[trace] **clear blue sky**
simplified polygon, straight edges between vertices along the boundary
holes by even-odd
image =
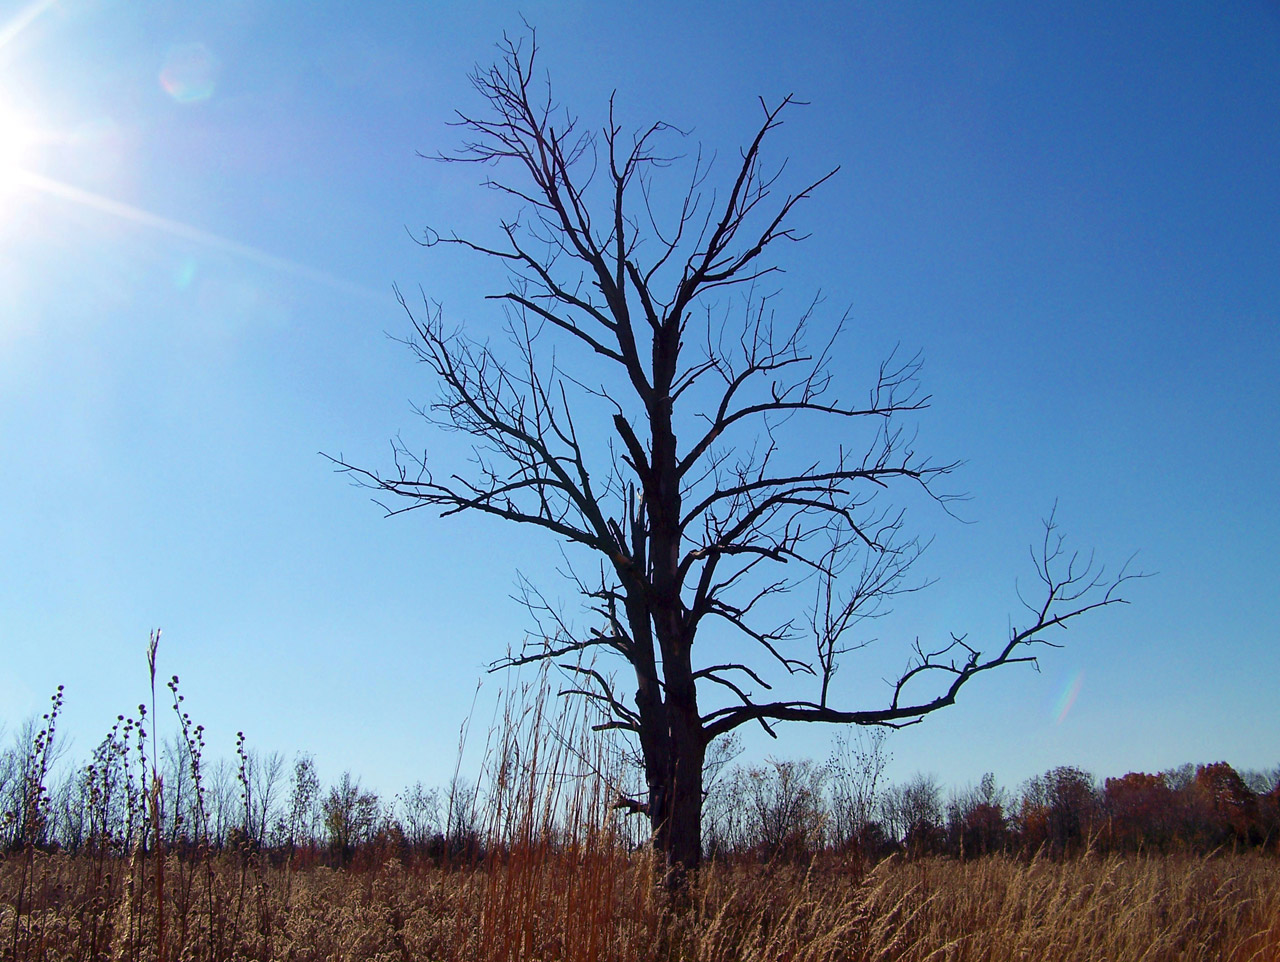
[[[913,528],[936,539],[920,570],[939,581],[877,626],[878,644],[837,679],[850,704],[878,704],[910,641],[959,632],[995,644],[1018,611],[1014,583],[1031,575],[1026,549],[1054,501],[1072,543],[1160,574],[1131,588],[1132,605],[1078,624],[1036,672],[1013,668],[973,683],[958,706],[892,738],[895,778],[919,769],[960,784],[991,770],[1006,784],[1068,762],[1104,775],[1222,759],[1244,768],[1280,763],[1280,496],[1280,8],[1270,0],[1153,4],[337,2],[47,0],[0,4],[0,125],[21,142],[0,155],[0,718],[12,730],[66,684],[65,732],[79,758],[145,693],[147,631],[162,625],[161,676],[176,673],[216,752],[231,754],[237,729],[257,748],[313,752],[326,781],[348,767],[387,794],[416,779],[445,782],[482,667],[519,639],[526,619],[509,597],[519,568],[556,593],[554,544],[497,522],[412,515],[389,520],[318,455],[321,450],[385,468],[393,434],[450,459],[458,445],[415,419],[409,405],[433,396],[422,370],[383,333],[406,334],[391,285],[425,289],[480,334],[498,327],[481,297],[501,282],[490,267],[418,248],[407,234],[429,224],[484,237],[506,209],[473,168],[432,165],[415,156],[457,144],[450,111],[478,105],[465,75],[523,15],[535,26],[559,99],[597,126],[611,90],[626,124],[667,120],[728,161],[759,120],[758,99],[802,98],[770,149],[794,183],[843,167],[796,220],[812,239],[784,253],[786,291],[798,303],[822,290],[828,322],[848,308],[855,323],[840,373],[860,392],[865,370],[895,345],[924,352],[932,409],[920,420],[920,450],[967,461],[954,486],[970,494],[959,523],[934,510],[911,515]],[[783,726],[779,743],[751,742],[753,753],[824,756],[830,730]],[[475,728],[483,729],[499,676],[485,676]]]

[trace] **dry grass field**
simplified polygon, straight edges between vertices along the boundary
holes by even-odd
[[[1257,854],[1186,857],[1087,856],[1066,862],[990,857],[973,861],[892,859],[865,871],[831,857],[808,865],[743,863],[706,867],[684,905],[672,906],[653,881],[653,865],[646,856],[625,853],[606,842],[561,848],[533,845],[478,867],[445,869],[426,863],[405,866],[397,858],[341,870],[319,867],[297,870],[232,856],[195,860],[166,859],[163,909],[158,911],[155,861],[16,852],[0,863],[0,949],[7,960],[167,959],[344,960],[831,960],[1017,960],[1267,962],[1280,959],[1280,863]],[[23,890],[22,916],[14,917],[19,889]]]
[[[190,774],[185,796],[155,772],[148,742],[113,733],[85,770],[53,794],[44,786],[61,692],[16,770],[9,841],[0,851],[0,961],[157,962],[237,960],[487,962],[602,962],[835,960],[901,962],[1280,962],[1280,861],[1270,833],[1254,844],[1248,832],[1215,849],[1127,852],[1106,841],[1114,834],[1096,824],[1076,844],[1057,848],[1031,834],[1024,804],[1021,844],[970,860],[902,844],[881,861],[842,853],[849,846],[821,841],[824,818],[814,792],[779,799],[808,798],[807,816],[781,834],[752,834],[707,863],[676,895],[661,883],[660,860],[617,810],[617,759],[581,713],[547,714],[545,691],[521,692],[489,735],[483,793],[462,823],[447,813],[436,848],[416,846],[393,817],[355,840],[347,806],[327,806],[328,840],[287,830],[271,844],[241,828],[269,821],[252,803],[251,755],[240,746],[242,818],[229,833],[211,831],[200,735],[180,713]],[[1256,826],[1275,790],[1265,798],[1247,793]],[[729,808],[746,809],[754,797],[744,790],[730,796]],[[1201,768],[1194,786],[1227,766]],[[350,785],[330,797],[366,798]],[[1126,809],[1114,806],[1107,819],[1123,819]]]

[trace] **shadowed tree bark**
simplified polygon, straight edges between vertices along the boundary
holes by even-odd
[[[606,126],[587,130],[553,101],[549,83],[535,75],[536,44],[528,41],[504,39],[498,63],[473,75],[482,109],[457,115],[465,143],[440,161],[480,164],[492,172],[485,184],[511,200],[514,213],[488,242],[427,230],[423,244],[455,246],[506,266],[509,285],[490,297],[505,308],[510,345],[505,351],[446,326],[440,307],[424,297],[419,309],[399,295],[414,328],[406,343],[439,384],[437,399],[419,412],[429,421],[474,438],[471,463],[444,470],[395,441],[396,468],[384,473],[334,459],[340,469],[401,502],[385,501],[388,514],[433,507],[443,515],[476,512],[543,529],[567,546],[570,577],[592,613],[592,626],[580,631],[530,584],[524,598],[539,628],[497,667],[556,659],[575,680],[566,691],[597,701],[609,717],[600,727],[632,733],[643,759],[648,794],[618,804],[647,815],[674,882],[700,863],[704,756],[709,742],[751,722],[771,733],[779,720],[901,727],[952,703],[967,681],[1001,665],[1032,661],[1045,632],[1096,608],[1115,604],[1126,574],[1105,580],[1092,564],[1064,551],[1050,519],[1035,561],[1041,584],[1025,624],[985,652],[957,635],[930,649],[918,643],[883,705],[854,710],[832,704],[831,682],[857,623],[912,586],[905,578],[923,545],[905,531],[903,509],[883,503],[896,490],[913,489],[945,505],[936,483],[956,467],[917,455],[899,420],[928,404],[917,388],[918,359],[888,358],[861,404],[834,391],[840,327],[812,350],[807,331],[818,301],[786,320],[771,290],[778,244],[801,240],[790,223],[794,210],[836,171],[785,193],[761,152],[794,100],[761,105],[761,121],[725,178],[712,188],[712,166],[699,153],[680,159],[663,148],[684,135],[665,123],[626,132],[610,101]],[[778,676],[810,676],[814,693],[801,699],[771,695]],[[654,176],[682,163],[689,177],[673,200],[660,191]],[[597,655],[622,658],[635,680],[623,690]],[[779,614],[788,591],[807,585],[817,603]],[[713,634],[724,657],[705,654],[695,642]]]

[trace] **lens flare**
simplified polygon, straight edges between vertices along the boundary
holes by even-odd
[[[173,280],[175,287],[180,290],[187,290],[192,286],[197,274],[197,263],[192,257],[186,257],[180,263],[174,273]]]
[[[47,10],[55,4],[58,0],[37,0],[25,8],[0,29],[0,47],[4,47],[16,37]]]
[[[159,75],[159,81],[163,89],[178,103],[195,103],[207,100],[214,94],[220,63],[202,42],[175,45],[169,49],[164,66]]]
[[[46,195],[64,200],[211,249],[234,255],[275,270],[321,284],[327,287],[378,303],[385,302],[386,294],[342,279],[299,263],[190,225],[154,214],[140,208],[31,172],[23,171],[20,178],[23,184]]]
[[[1069,677],[1063,690],[1056,701],[1054,710],[1055,718],[1055,723],[1059,725],[1063,722],[1073,706],[1079,694],[1082,687],[1084,676],[1083,670],[1079,670]]]

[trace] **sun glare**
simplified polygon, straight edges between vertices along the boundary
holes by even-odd
[[[18,209],[18,195],[28,184],[27,166],[34,158],[32,148],[36,142],[35,131],[22,116],[0,104],[0,228],[14,226],[13,219]]]
[[[16,189],[22,177],[23,166],[35,141],[34,130],[18,115],[0,103],[0,192],[7,194]]]

